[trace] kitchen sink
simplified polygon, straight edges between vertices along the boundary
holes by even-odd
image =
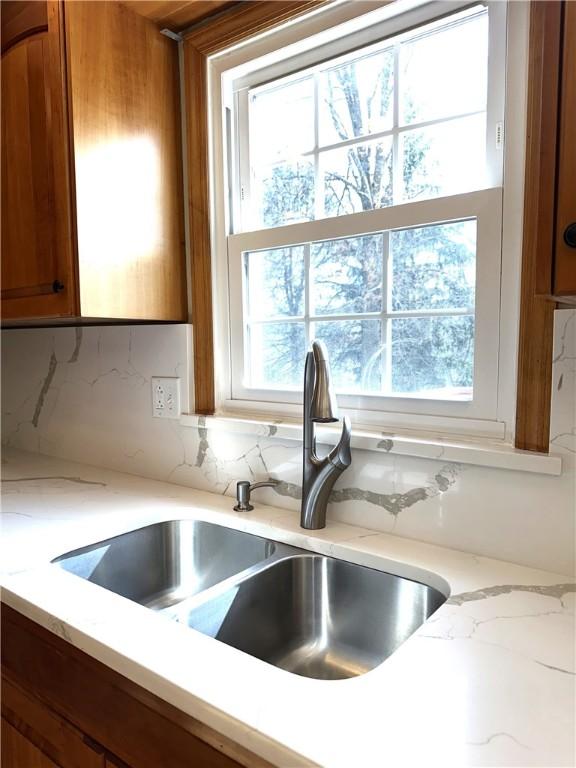
[[[152,609],[160,610],[178,603],[270,557],[276,549],[275,542],[204,521],[184,520],[162,522],[120,535],[64,555],[53,561],[66,570],[100,586]]]
[[[447,599],[438,589],[407,578],[314,553],[257,536],[199,520],[160,522],[68,553],[52,561],[59,567],[268,663],[301,676],[325,680],[338,680],[364,674],[384,661]]]
[[[324,556],[311,555],[288,558],[266,568],[191,611],[188,617],[188,625],[227,644],[283,669],[307,677],[334,680],[360,675],[374,668],[390,655],[446,600],[437,590],[414,581]]]

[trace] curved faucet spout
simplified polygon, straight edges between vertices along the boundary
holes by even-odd
[[[301,521],[301,527],[308,529],[320,529],[326,526],[326,508],[331,490],[338,477],[351,463],[350,443],[351,439],[351,427],[349,417],[344,417],[341,437],[337,445],[333,447],[325,457],[319,458],[316,453],[315,422],[324,422],[337,421],[337,407],[335,395],[330,384],[330,371],[327,350],[321,342],[313,341],[312,351],[307,353],[304,378],[303,449],[303,471]]]

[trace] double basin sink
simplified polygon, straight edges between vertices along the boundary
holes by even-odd
[[[437,589],[416,581],[311,552],[204,521],[184,520],[160,522],[68,553],[52,561],[61,568],[275,666],[299,675],[326,680],[344,679],[368,672],[389,657],[447,598]]]

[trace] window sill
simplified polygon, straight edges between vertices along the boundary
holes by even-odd
[[[486,441],[466,441],[435,437],[406,436],[382,432],[353,429],[352,448],[396,455],[446,461],[492,468],[558,476],[562,474],[562,459],[560,455],[535,453],[516,449],[509,444]],[[262,437],[273,437],[288,440],[301,441],[302,424],[276,420],[259,420],[226,415],[210,416],[183,414],[180,419],[180,424],[186,427],[205,429]],[[317,432],[318,443],[333,445],[339,440],[340,428],[318,427]]]

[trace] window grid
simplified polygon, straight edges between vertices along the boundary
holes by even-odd
[[[244,264],[244,301],[246,310],[245,334],[248,341],[246,348],[245,372],[251,372],[249,361],[251,357],[252,336],[251,329],[255,326],[271,325],[279,322],[289,324],[303,324],[307,349],[317,334],[316,324],[325,322],[363,320],[380,320],[381,334],[380,356],[381,374],[381,393],[392,393],[392,319],[423,319],[436,317],[475,316],[475,307],[407,310],[392,310],[393,260],[390,255],[390,229],[379,232],[365,233],[364,236],[378,234],[382,235],[382,251],[381,312],[332,313],[320,314],[312,313],[310,296],[313,271],[311,264],[311,245],[321,241],[310,241],[303,243],[294,243],[292,247],[302,246],[304,253],[304,314],[300,316],[277,315],[266,318],[252,318],[250,312],[248,283],[249,279],[248,257],[257,251],[248,251],[241,253]],[[478,219],[462,219],[461,221],[469,221]]]
[[[391,302],[392,281],[390,251],[390,233],[388,231],[383,232],[382,243],[383,248],[382,291],[382,305],[383,315],[381,323],[381,327],[383,350],[381,357],[382,375],[382,380],[384,391],[391,391],[392,376],[391,365],[391,325],[387,316]]]
[[[400,62],[400,52],[403,44],[434,34],[438,30],[432,30],[420,35],[400,35],[393,44],[374,49],[364,56],[356,58],[351,57],[330,66],[321,65],[313,69],[308,76],[300,79],[313,78],[313,128],[314,144],[312,149],[303,152],[293,159],[312,159],[315,176],[314,187],[315,191],[314,212],[315,218],[319,219],[325,217],[325,204],[321,156],[330,151],[352,147],[369,141],[374,142],[387,138],[392,138],[392,174],[393,186],[391,206],[405,203],[411,199],[403,196],[403,143],[400,138],[407,133],[439,125],[443,125],[479,115],[487,115],[487,105],[482,110],[468,111],[430,120],[418,121],[405,124],[400,124],[400,89],[401,85]],[[339,67],[359,61],[372,55],[383,53],[388,50],[393,50],[392,101],[392,128],[386,130],[365,134],[329,144],[321,145],[319,133],[319,82],[321,75]],[[441,30],[469,22],[485,11],[440,27]],[[256,93],[265,90],[260,86],[250,91],[248,97],[250,104]],[[250,187],[253,185],[255,168],[250,162]],[[248,110],[248,126],[250,126],[250,114]],[[282,88],[284,84],[276,87]]]

